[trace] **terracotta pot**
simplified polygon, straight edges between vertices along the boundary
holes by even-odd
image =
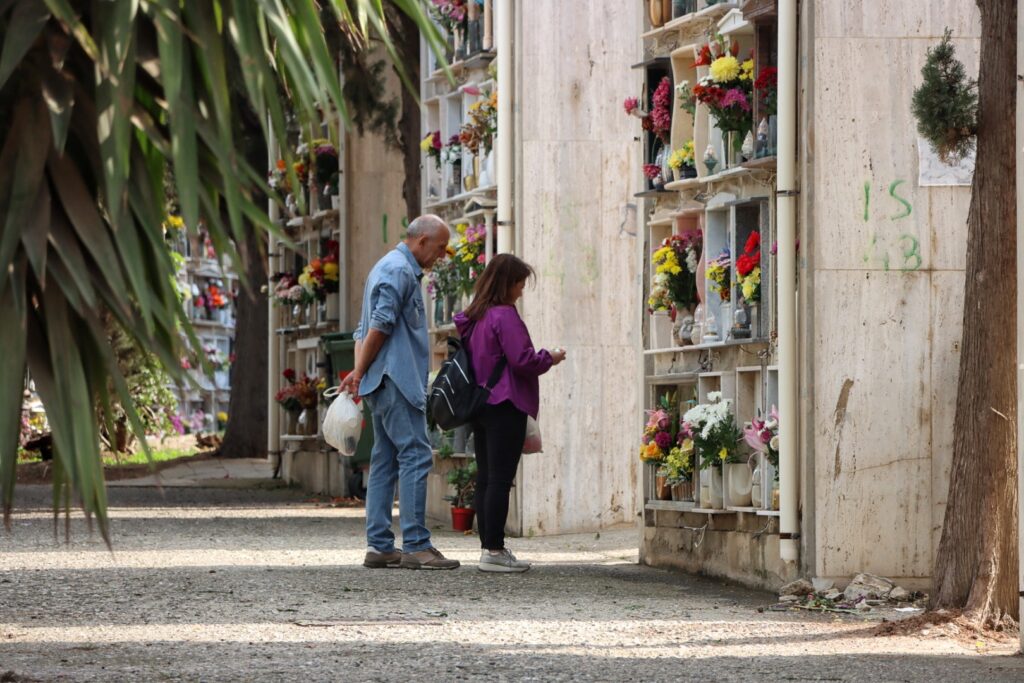
[[[671,485],[672,501],[692,501],[694,498],[693,481],[681,482]]]
[[[666,477],[661,475],[655,475],[655,495],[658,500],[672,500],[672,488],[669,484]]]
[[[451,507],[452,524],[454,531],[471,531],[473,527],[473,523],[475,511],[470,508]]]

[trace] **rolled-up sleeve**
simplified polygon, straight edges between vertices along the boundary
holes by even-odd
[[[387,335],[391,334],[394,328],[400,308],[401,296],[394,286],[389,282],[382,280],[376,286],[371,298],[373,306],[370,316],[369,327],[380,331]]]
[[[535,350],[525,324],[513,309],[510,313],[501,315],[495,322],[495,331],[510,369],[518,374],[538,376],[545,373],[551,368],[553,360],[549,352],[545,349]]]

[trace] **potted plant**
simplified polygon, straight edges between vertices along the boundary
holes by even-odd
[[[700,506],[718,509],[724,508],[723,465],[737,453],[737,445],[741,436],[735,425],[731,407],[731,401],[723,398],[721,392],[709,392],[708,397],[709,403],[696,405],[684,414],[680,428],[693,442],[700,469],[709,471],[709,477],[702,477],[700,497]]]
[[[678,444],[671,449],[658,470],[658,474],[665,477],[671,489],[671,498],[675,501],[690,501],[694,499],[693,482],[693,461],[694,447],[693,440],[680,431],[678,438]]]
[[[465,466],[455,468],[447,474],[447,483],[454,488],[454,493],[443,498],[452,503],[451,513],[453,529],[457,531],[471,531],[475,512],[472,506],[472,501],[475,494],[477,469],[476,460],[469,460]]]
[[[740,320],[740,315],[737,311],[737,324],[734,328],[733,333],[734,338],[759,335],[758,310],[760,295],[761,274],[760,259],[760,235],[758,230],[751,232],[746,241],[743,252],[736,260],[737,281],[743,305],[750,313],[743,316],[747,320]]]
[[[754,469],[752,492],[753,505],[763,507],[765,502],[761,485],[760,473],[762,468],[770,466],[772,475],[771,496],[771,509],[778,509],[778,501],[776,493],[778,489],[779,437],[779,424],[777,408],[773,405],[766,420],[755,418],[746,424],[743,431],[744,441],[757,453],[758,461]]]
[[[692,89],[692,93],[697,102],[705,104],[715,121],[716,126],[731,142],[727,149],[733,159],[739,151],[747,134],[753,128],[752,105],[754,78],[754,64],[752,56],[743,61],[739,56],[740,47],[738,42],[734,42],[726,49],[725,41],[720,35],[714,40],[702,47],[694,66],[708,68],[708,75],[702,78]],[[727,157],[725,167],[731,166]]]

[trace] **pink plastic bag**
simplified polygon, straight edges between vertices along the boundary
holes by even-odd
[[[523,448],[523,454],[543,453],[541,433],[537,421],[532,417],[527,415],[526,437]]]

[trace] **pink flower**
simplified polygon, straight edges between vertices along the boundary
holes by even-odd
[[[478,88],[474,86],[466,86],[462,89],[464,93],[473,96],[482,96],[482,91]]]
[[[655,164],[644,164],[643,171],[646,177],[651,180],[654,180],[659,177],[661,173],[661,167]]]
[[[737,104],[743,111],[750,111],[750,104],[745,95],[739,88],[734,88],[727,91],[721,102],[722,107],[729,107]]]
[[[634,97],[627,97],[623,103],[624,108],[627,115],[631,114],[639,107],[638,98]]]
[[[480,254],[477,258],[477,263],[482,264],[484,264],[486,260],[486,255],[484,254]]]

